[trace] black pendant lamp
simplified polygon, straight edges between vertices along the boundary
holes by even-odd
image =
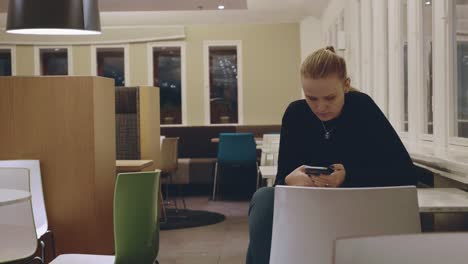
[[[51,35],[93,35],[101,33],[99,12],[98,5],[98,0],[10,0],[8,8],[6,31],[7,33],[22,34]]]

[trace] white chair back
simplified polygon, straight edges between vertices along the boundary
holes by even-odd
[[[3,204],[0,204],[0,263],[22,259],[30,256],[35,253],[37,246],[37,241],[36,232],[30,198],[24,200],[20,200]],[[22,191],[27,193],[29,197],[29,170],[24,168],[0,168],[0,187],[1,197],[7,197],[9,193],[5,194],[5,192],[18,191]]]
[[[335,242],[335,264],[375,264],[373,263],[386,264],[414,263],[435,264],[447,263],[454,264],[464,264],[468,262],[468,250],[466,250],[468,243],[468,233],[433,233],[429,234],[399,235],[340,239]]]
[[[35,222],[36,226],[37,237],[39,238],[47,232],[48,228],[48,223],[42,185],[42,180],[39,160],[0,160],[0,168],[16,167],[17,168],[25,168],[29,169],[30,175],[30,183],[31,197]]]
[[[9,189],[20,190],[30,192],[30,173],[29,169],[25,168],[4,168],[0,167],[0,189]]]
[[[260,163],[261,166],[273,166],[277,165],[278,155],[279,150],[280,134],[265,134],[263,135],[262,146],[262,153]]]
[[[417,192],[415,186],[400,187],[366,188],[324,188],[277,186],[275,190],[274,210],[270,264],[284,263],[307,264],[311,263],[332,264],[333,260],[333,244],[335,239],[343,237],[411,233],[419,233],[421,229],[418,208]]]

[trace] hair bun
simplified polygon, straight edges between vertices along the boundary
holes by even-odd
[[[330,51],[334,53],[336,53],[334,47],[332,46],[328,46],[324,49]]]

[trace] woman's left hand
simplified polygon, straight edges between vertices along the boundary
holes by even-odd
[[[340,187],[343,183],[346,177],[346,171],[343,165],[341,164],[333,164],[332,167],[335,171],[329,175],[321,175],[316,177],[312,177],[313,183],[314,181],[314,186],[319,187],[334,187],[332,188]]]

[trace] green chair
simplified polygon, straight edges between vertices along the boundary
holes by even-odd
[[[51,262],[52,264],[97,263],[123,263],[150,264],[155,263],[159,248],[159,219],[158,215],[159,211],[157,206],[160,175],[160,171],[150,172],[126,173],[118,173],[114,196],[114,222],[115,256],[72,254],[61,255]]]

